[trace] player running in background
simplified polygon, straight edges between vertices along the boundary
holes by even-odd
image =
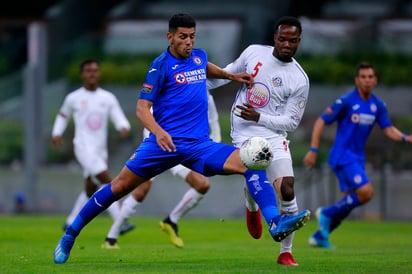
[[[388,114],[386,104],[372,92],[378,81],[375,69],[369,63],[360,63],[357,68],[355,79],[356,87],[339,98],[327,108],[315,122],[312,133],[310,150],[304,158],[304,164],[310,168],[315,166],[321,138],[325,126],[338,122],[334,144],[330,150],[328,162],[335,174],[339,182],[342,198],[333,204],[319,208],[316,213],[319,225],[318,229],[309,239],[310,245],[325,248],[333,248],[329,241],[329,234],[337,228],[353,209],[370,201],[375,193],[365,170],[365,145],[374,125],[378,124],[388,138],[396,141],[412,143],[412,135],[407,136],[393,125]]]
[[[71,212],[64,223],[63,229],[66,230],[91,195],[102,185],[109,183],[111,179],[108,169],[108,147],[107,143],[108,135],[108,120],[110,119],[120,133],[121,137],[125,138],[129,136],[130,125],[115,95],[110,92],[99,87],[100,73],[100,65],[98,60],[92,59],[86,59],[80,65],[80,75],[83,85],[82,87],[70,93],[66,96],[58,114],[55,119],[52,131],[52,143],[57,150],[63,143],[63,134],[67,126],[71,116],[73,116],[75,128],[73,143],[75,156],[83,170],[83,176],[85,180],[85,190],[80,193]],[[112,218],[115,219],[119,212],[119,203],[117,202],[107,209]],[[124,222],[120,230],[121,235],[135,227],[127,222]]]
[[[153,61],[149,68],[137,101],[136,116],[151,133],[137,148],[118,175],[108,184],[94,194],[92,196],[60,239],[54,251],[54,262],[58,264],[65,263],[68,259],[76,238],[86,225],[114,202],[128,194],[141,184],[176,165],[181,164],[206,176],[238,174],[244,175],[248,188],[261,209],[266,219],[271,221],[269,232],[275,241],[281,241],[291,233],[304,225],[309,218],[310,212],[306,210],[295,216],[287,215],[280,215],[276,203],[276,195],[268,181],[264,170],[251,170],[245,167],[240,160],[239,149],[231,145],[213,142],[209,137],[208,114],[208,104],[206,84],[206,77],[228,79],[252,87],[253,79],[248,73],[231,74],[209,62],[206,53],[203,49],[193,48],[196,32],[196,22],[189,14],[176,14],[171,17],[166,37],[169,43],[168,48]]]
[[[210,188],[210,182],[206,177],[181,165],[177,165],[169,170],[173,175],[178,176],[187,182],[191,187],[183,196],[182,198],[166,218],[160,222],[160,226],[161,230],[168,234],[171,243],[177,247],[182,248],[184,244],[183,240],[179,237],[178,230],[178,221],[193,208],[197,206],[200,201]],[[154,177],[152,179],[138,186],[123,202],[118,216],[112,225],[101,248],[110,249],[118,249],[117,239],[121,231],[122,224],[136,211],[137,206],[141,204],[149,191]],[[210,138],[216,142],[221,142],[221,132],[218,117],[217,109],[212,95],[208,92],[208,118],[210,129]],[[149,131],[145,128],[143,134],[145,139],[149,137]]]
[[[232,109],[231,122],[232,126],[231,133],[233,144],[239,147],[244,141],[253,136],[259,136],[268,139],[272,145],[274,156],[273,162],[266,170],[268,179],[273,185],[280,200],[280,208],[281,214],[292,215],[298,214],[298,207],[294,190],[294,174],[291,154],[287,137],[288,132],[294,131],[299,125],[303,115],[308,97],[310,84],[308,77],[302,68],[293,57],[297,51],[301,38],[302,29],[300,21],[296,17],[280,17],[274,27],[274,46],[258,45],[249,45],[235,61],[224,68],[227,72],[234,73],[247,72],[253,75],[255,83],[253,89],[242,87],[238,90]],[[248,230],[252,237],[257,239],[261,237],[262,229],[260,208],[250,196],[249,192],[245,187],[246,205],[246,218]],[[298,265],[292,255],[292,247],[294,232],[281,242],[280,253],[277,260],[278,264],[294,266]],[[225,81],[219,80],[213,80],[208,82],[210,88],[220,85]],[[267,224],[271,221],[266,219]]]

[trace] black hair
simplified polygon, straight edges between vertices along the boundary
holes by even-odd
[[[357,66],[356,72],[356,76],[360,75],[359,74],[359,71],[362,69],[369,69],[369,68],[373,70],[375,75],[376,73],[375,68],[369,63],[364,61],[360,63]]]
[[[274,27],[274,33],[276,34],[278,31],[279,26],[282,25],[294,26],[298,28],[300,35],[302,32],[302,28],[301,23],[296,17],[288,16],[283,16],[279,18]]]
[[[195,28],[196,26],[196,22],[194,18],[190,15],[188,14],[180,13],[172,16],[169,21],[169,32],[173,32],[177,30],[177,28],[181,27],[186,28]]]
[[[83,60],[80,64],[80,73],[82,73],[84,69],[85,66],[92,63],[96,63],[99,67],[100,66],[100,62],[96,59],[92,58],[90,58]]]

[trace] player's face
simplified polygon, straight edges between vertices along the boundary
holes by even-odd
[[[359,92],[366,97],[368,97],[372,92],[377,83],[377,78],[373,69],[371,68],[362,68],[364,69],[359,69],[358,74],[355,78],[355,82]]]
[[[273,55],[283,62],[288,62],[292,61],[292,58],[295,54],[299,45],[301,38],[300,39],[299,29],[295,26],[284,25],[280,25],[277,31],[274,36],[274,45],[275,49],[274,50]]]
[[[187,58],[191,55],[193,47],[195,40],[195,28],[183,28],[179,27],[175,32],[168,32],[167,34],[167,38],[170,44],[169,48],[172,55],[178,58],[183,58],[181,59]]]
[[[83,85],[89,90],[95,90],[98,86],[100,75],[99,67],[97,63],[89,63],[84,66],[81,74],[81,78],[83,82]]]

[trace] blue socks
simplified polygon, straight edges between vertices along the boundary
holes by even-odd
[[[277,207],[277,201],[275,192],[272,186],[271,182],[268,181],[265,170],[252,170],[248,169],[244,175],[246,180],[246,184],[248,189],[251,196],[257,203],[267,223],[270,224],[273,219],[277,225],[280,218],[279,211]]]
[[[326,216],[331,218],[332,220],[330,231],[334,230],[341,222],[344,219],[349,215],[352,210],[360,205],[361,205],[359,201],[356,193],[352,193],[345,196],[340,200],[334,204],[330,206],[326,207],[323,208],[322,211]]]
[[[66,234],[76,237],[80,233],[81,229],[89,223],[92,219],[105,210],[114,202],[118,200],[113,194],[111,190],[111,184],[109,183],[99,190],[92,195],[91,197],[79,213],[73,222],[66,231]]]

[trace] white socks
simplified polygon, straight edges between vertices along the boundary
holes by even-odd
[[[191,209],[195,207],[203,197],[204,195],[198,192],[194,189],[190,188],[184,195],[183,197],[169,215],[170,220],[175,223],[178,223],[179,219],[183,216]]]
[[[120,233],[120,228],[124,221],[128,218],[135,212],[137,207],[140,203],[141,202],[136,201],[132,195],[131,194],[127,196],[127,197],[123,202],[119,212],[116,218],[114,218],[114,221],[107,235],[107,238],[117,239]]]
[[[297,207],[296,197],[291,201],[282,201],[280,202],[281,206],[281,211],[287,213],[285,214],[296,215],[298,212],[298,205]],[[281,242],[280,253],[284,253],[287,252],[292,253],[292,248],[295,232],[293,232]]]

